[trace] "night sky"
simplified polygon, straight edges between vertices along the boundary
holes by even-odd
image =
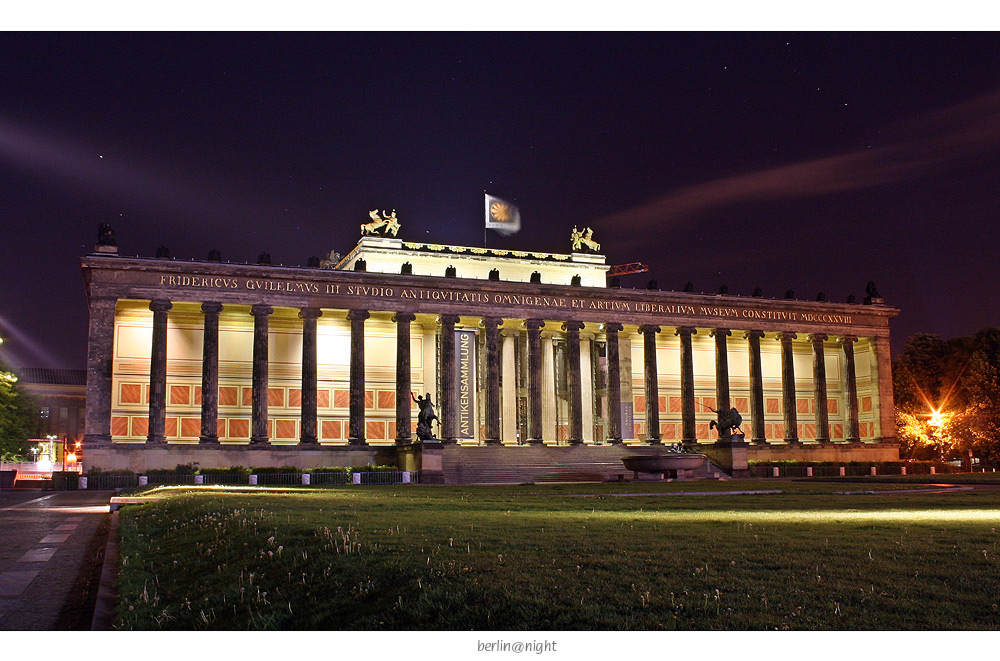
[[[572,225],[593,227],[610,264],[645,261],[651,273],[623,277],[622,286],[643,288],[651,277],[664,289],[714,293],[725,283],[731,294],[748,295],[759,285],[767,297],[782,299],[789,288],[802,300],[863,298],[869,279],[901,314],[892,324],[894,350],[917,331],[957,337],[1000,322],[1000,278],[996,277],[1000,194],[1000,42],[995,34],[869,33],[375,34],[4,34],[0,40],[0,337],[0,356],[11,365],[84,368],[88,311],[78,258],[93,250],[99,222],[112,223],[122,255],[153,256],[161,243],[178,259],[204,259],[213,247],[233,262],[252,262],[265,249],[275,264],[304,265],[310,256],[351,250],[370,209],[397,209],[403,240],[482,246],[484,190],[520,205],[523,230],[512,237],[489,234],[488,246],[568,253]]]

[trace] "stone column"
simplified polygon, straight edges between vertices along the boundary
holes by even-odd
[[[457,441],[456,430],[457,419],[456,414],[455,365],[455,324],[459,322],[460,318],[454,315],[442,315],[439,319],[441,326],[441,353],[440,357],[441,365],[440,373],[441,379],[441,400],[440,405],[443,442],[453,443]]]
[[[660,330],[660,326],[650,325],[639,326],[639,331],[644,337],[644,366],[646,413],[646,439],[648,443],[660,444],[661,440],[658,405],[658,383],[656,345],[656,335]]]
[[[528,442],[532,444],[541,444],[543,440],[542,409],[542,377],[541,328],[545,326],[543,321],[536,319],[525,320],[525,325],[528,335],[528,407],[529,411],[528,422]]]
[[[795,333],[783,332],[776,335],[781,344],[782,368],[782,390],[783,394],[784,440],[789,443],[795,443],[799,441],[797,427],[797,408],[792,345],[792,341],[797,337]]]
[[[878,403],[876,408],[877,414],[874,420],[878,427],[875,433],[876,437],[882,442],[896,442],[893,387],[889,336],[880,336],[871,339],[875,353],[877,372],[877,389]]]
[[[621,395],[620,364],[618,334],[624,327],[618,323],[607,323],[605,326],[607,354],[608,421],[608,441],[613,444],[620,444],[622,440],[621,417]]]
[[[542,438],[548,436],[553,442],[557,441],[556,422],[556,409],[555,356],[555,348],[552,334],[547,332],[541,339],[542,351],[542,391],[545,395],[542,399]]]
[[[731,407],[729,381],[727,337],[731,335],[731,330],[723,328],[718,328],[710,331],[709,335],[715,338],[716,377],[716,410],[721,411],[728,411]]]
[[[593,444],[595,440],[594,433],[594,384],[592,354],[592,343],[593,335],[585,333],[580,336],[580,368],[582,432],[582,442]]]
[[[349,310],[347,317],[351,321],[350,344],[349,407],[349,426],[348,445],[366,445],[365,412],[365,365],[364,342],[364,321],[371,316],[367,310]]]
[[[254,317],[252,392],[251,444],[265,443],[268,439],[268,341],[269,315],[273,314],[273,309],[270,305],[258,304],[251,307],[251,313]]]
[[[749,348],[750,400],[750,411],[752,430],[752,441],[758,443],[766,443],[765,424],[765,414],[760,346],[760,339],[764,337],[764,332],[759,330],[749,330],[744,333],[744,338],[748,340]]]
[[[117,300],[113,298],[94,298],[89,301],[89,325],[88,332],[86,400],[87,406],[85,435],[83,441],[86,446],[95,447],[111,443],[112,380],[114,341],[114,320]]]
[[[682,407],[682,441],[685,445],[697,443],[693,359],[693,350],[691,336],[697,332],[695,328],[689,327],[680,327],[675,331],[681,340],[681,385]]]
[[[517,393],[516,362],[515,358],[518,334],[514,331],[503,331],[501,354],[501,438],[504,443],[519,443],[517,411]]]
[[[857,388],[854,345],[858,338],[854,336],[842,336],[841,341],[845,359],[845,383],[847,398],[847,419],[846,442],[860,442],[859,419],[859,408]]]
[[[500,374],[498,336],[498,328],[503,322],[502,318],[488,317],[482,320],[485,331],[485,347],[486,353],[485,432],[484,443],[489,444],[497,444],[501,441],[500,428]]]
[[[298,314],[302,321],[303,335],[301,369],[301,387],[300,440],[302,444],[317,444],[317,319],[323,314],[319,308],[302,308]]]
[[[219,315],[223,308],[222,304],[215,302],[204,302],[201,307],[204,316],[201,412],[201,429],[200,444],[218,444],[218,370],[219,348]]]
[[[396,423],[396,444],[404,444],[410,442],[412,437],[411,430],[412,411],[411,368],[410,323],[416,319],[414,313],[398,312],[393,316],[393,320],[396,324],[397,337],[396,358],[396,386],[395,401]]]
[[[582,396],[580,352],[580,332],[584,327],[584,323],[577,321],[569,321],[561,325],[567,336],[567,380],[569,419],[568,442],[573,445],[581,444],[583,439],[582,428]]]
[[[830,442],[827,389],[824,348],[823,342],[827,339],[828,335],[821,333],[816,333],[809,336],[813,349],[813,371],[816,431],[816,441],[821,442]]]
[[[150,361],[150,386],[147,443],[165,443],[166,375],[167,347],[167,315],[172,306],[171,302],[164,300],[154,300],[148,305],[153,314],[152,343]]]

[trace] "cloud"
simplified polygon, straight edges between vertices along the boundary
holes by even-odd
[[[238,199],[210,184],[206,177],[171,173],[167,169],[125,154],[114,143],[101,148],[71,139],[61,138],[49,132],[16,124],[9,119],[0,116],[0,164],[40,176],[40,181],[53,188],[71,187],[113,201],[117,208],[125,201],[147,209],[166,209],[180,218],[194,217],[208,213],[238,215],[254,209],[252,202]]]
[[[626,226],[633,229],[648,226],[663,227],[696,217],[712,209],[747,201],[775,200],[856,190],[891,183],[927,174],[968,156],[997,149],[1000,138],[1000,90],[964,103],[931,112],[904,123],[899,129],[899,138],[887,146],[844,153],[715,180],[680,188],[650,202],[598,219],[595,226]]]

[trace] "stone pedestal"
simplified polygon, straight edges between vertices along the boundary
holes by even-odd
[[[442,443],[436,439],[430,439],[421,442],[420,464],[421,466],[421,484],[445,484],[443,469],[442,452]]]
[[[707,455],[711,461],[725,470],[733,477],[744,477],[749,476],[748,463],[748,445],[743,434],[735,434],[728,440],[720,440],[712,444],[699,444],[698,450]]]

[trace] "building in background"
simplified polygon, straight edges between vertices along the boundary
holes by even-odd
[[[87,372],[82,370],[22,367],[14,370],[21,386],[33,399],[37,410],[37,426],[36,433],[39,438],[54,436],[61,440],[65,438],[71,443],[83,440],[85,430],[86,408],[86,384]]]
[[[311,260],[311,267],[272,266],[264,253],[257,264],[224,263],[215,252],[204,262],[122,257],[107,243],[82,260],[90,308],[85,458],[88,468],[170,468],[178,464],[307,467],[394,461],[419,466],[434,444],[416,443],[416,406],[410,393],[431,395],[440,423],[433,465],[452,481],[511,480],[549,475],[600,475],[621,466],[619,456],[678,443],[703,450],[726,470],[739,472],[749,460],[896,460],[889,347],[889,320],[899,312],[873,297],[861,305],[606,287],[606,260],[589,234],[575,232],[572,252],[557,254],[407,242],[394,236],[364,236],[343,259]],[[742,415],[744,438],[720,439],[710,423],[733,407]]]

